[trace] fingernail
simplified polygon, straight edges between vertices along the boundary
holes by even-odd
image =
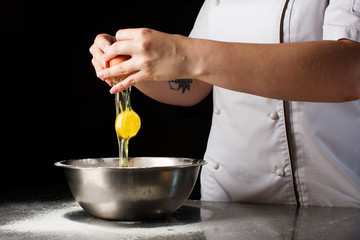
[[[104,78],[105,76],[105,72],[104,71],[101,71],[97,72],[97,77],[100,78]]]
[[[116,90],[118,90],[116,86],[115,86],[110,89],[110,93],[113,94],[119,91]]]
[[[110,89],[110,93],[113,94],[119,92],[120,88],[120,83],[117,84],[111,87],[113,88]]]

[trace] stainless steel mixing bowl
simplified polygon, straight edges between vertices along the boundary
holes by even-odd
[[[184,158],[167,158],[141,157],[141,158],[129,158],[129,167],[118,167],[118,158],[83,159],[81,160],[66,160],[55,163],[55,166],[64,168],[66,178],[71,191],[76,201],[88,212],[94,216],[101,218],[113,220],[136,220],[151,219],[161,217],[171,213],[178,209],[188,198],[195,184],[201,166],[207,163],[203,160],[199,160]]]

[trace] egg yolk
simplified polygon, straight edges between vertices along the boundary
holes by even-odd
[[[121,111],[119,115],[116,117],[115,126],[116,131],[118,135],[119,136],[125,139],[131,138],[135,136],[139,130],[141,124],[139,115],[134,111],[132,109],[126,108],[125,111]]]

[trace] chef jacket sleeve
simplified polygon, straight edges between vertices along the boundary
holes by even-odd
[[[325,15],[323,30],[323,40],[336,40],[344,38],[359,42],[360,42],[360,0],[331,0],[326,10]]]
[[[206,38],[208,35],[208,19],[209,5],[209,1],[204,1],[204,2],[200,11],[198,15],[193,28],[189,36],[189,37],[196,38]]]

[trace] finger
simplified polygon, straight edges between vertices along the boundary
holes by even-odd
[[[93,59],[91,61],[93,65],[96,72],[98,72],[104,69],[104,68]],[[108,85],[112,87],[113,85],[112,81],[108,78],[100,78],[101,80],[106,82]]]
[[[94,43],[90,48],[89,50],[95,60],[96,61],[102,66],[105,68],[106,66],[106,62],[104,62],[103,57],[105,49],[111,46],[112,43],[116,41],[116,39],[112,36],[108,34],[100,34],[96,36]]]
[[[145,76],[142,71],[140,71],[133,74],[132,74],[125,79],[114,86],[110,89],[110,93],[114,94],[115,93],[120,92],[132,86],[135,86],[138,82],[143,81],[144,81],[144,76]]]
[[[134,79],[131,79],[131,81],[125,81],[125,80],[118,83],[110,89],[110,93],[113,94],[119,92],[120,92],[130,87],[135,85],[135,83]],[[130,77],[129,75],[128,79]]]
[[[118,30],[115,36],[115,37],[117,41],[128,40],[132,40],[136,38],[136,37],[139,33],[139,29],[137,28],[130,28],[128,29],[122,29]]]
[[[103,70],[103,68],[93,57],[91,61],[91,62],[96,72],[98,72],[102,70]]]
[[[124,75],[123,69],[119,67],[120,64],[104,69],[101,70],[97,72],[97,77],[99,77],[101,79],[108,79],[113,77],[117,77],[121,75]]]
[[[113,82],[109,79],[105,80],[105,82],[111,87],[115,86],[114,85]]]
[[[136,47],[134,41],[128,40],[122,40],[124,41],[120,41],[116,42],[110,46],[106,49],[102,60],[106,62],[119,55],[132,55],[135,51]]]
[[[121,63],[111,67],[104,69],[101,70],[97,72],[97,76],[102,79],[105,79],[113,77],[118,77],[122,75],[130,74],[139,70],[139,69],[135,63],[135,62],[132,58],[130,59],[125,61]]]
[[[130,74],[136,72],[140,70],[139,64],[137,63],[136,58],[131,58],[121,63],[116,65],[120,74],[123,75]]]
[[[95,62],[96,62],[104,68],[106,68],[106,63],[103,58],[104,54],[104,53],[101,49],[96,46],[95,46],[91,49],[91,53]]]
[[[115,41],[116,43],[116,38],[108,34],[98,34],[95,39],[94,44],[98,47],[103,51],[108,47],[112,45]]]

